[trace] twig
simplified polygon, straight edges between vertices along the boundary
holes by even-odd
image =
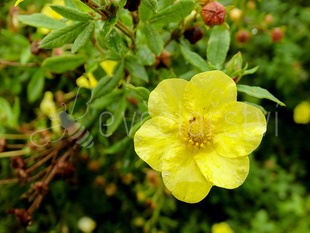
[[[8,61],[0,60],[0,65],[10,66],[19,67],[33,67],[38,66],[37,64],[33,63],[29,63],[23,64],[21,63]]]
[[[16,178],[12,179],[0,180],[0,185],[4,184],[13,183],[17,183],[19,180]]]
[[[3,158],[12,157],[25,155],[28,153],[24,150],[18,150],[20,151],[16,151],[4,152],[0,153],[0,158]]]

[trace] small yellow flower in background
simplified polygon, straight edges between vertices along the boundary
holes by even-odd
[[[114,68],[118,63],[118,62],[111,60],[106,60],[102,62],[101,61],[100,65],[102,68],[107,74],[107,75],[112,76],[113,76],[113,72]]]
[[[88,73],[87,76],[89,78],[87,78],[84,76],[79,77],[76,81],[76,84],[80,87],[91,87],[89,88],[94,89],[98,82],[95,78],[92,73]]]
[[[82,217],[78,222],[78,226],[79,230],[80,230],[85,233],[90,233],[94,231],[96,227],[96,222],[92,219],[88,217]]]
[[[232,229],[230,227],[226,222],[220,222],[222,223],[214,224],[212,227],[212,233],[233,233]]]
[[[46,14],[45,15],[55,19],[60,19],[64,17],[52,10],[52,8],[50,6],[51,4],[45,4],[41,11],[42,14]],[[38,29],[41,33],[45,35],[49,33],[52,30],[45,28],[38,28]],[[65,3],[64,0],[55,0],[51,3],[55,5],[63,5],[64,7]]]
[[[51,126],[53,131],[57,133],[61,132],[61,126],[59,117],[57,111],[56,105],[54,101],[53,100],[53,96],[52,92],[48,91],[44,93],[44,97],[40,105],[40,109],[45,115],[50,117],[51,121]]]
[[[308,124],[310,121],[310,103],[306,101],[303,101],[295,107],[294,112],[294,119],[295,123],[300,124]]]
[[[134,138],[135,150],[141,159],[148,163],[153,169],[162,172],[163,182],[176,198],[184,202],[193,203],[201,201],[209,192],[212,186],[216,186],[231,189],[236,188],[244,182],[249,172],[249,159],[247,155],[258,147],[266,130],[266,120],[262,112],[256,107],[237,101],[237,90],[235,82],[228,76],[220,71],[210,71],[196,75],[188,82],[182,79],[168,79],[161,82],[150,94],[148,105],[149,114],[153,118],[145,122],[136,133]]]

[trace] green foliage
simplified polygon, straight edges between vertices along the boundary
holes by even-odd
[[[261,1],[218,1],[225,6],[232,5],[242,10],[241,18],[233,22],[228,12],[225,25],[209,28],[204,25],[199,13],[201,8],[196,0],[142,0],[137,11],[131,13],[122,7],[127,1],[115,1],[115,11],[106,8],[111,1],[94,1],[66,0],[66,6],[52,5],[53,13],[57,12],[63,17],[59,20],[40,12],[46,1],[26,0],[19,5],[19,13],[10,7],[15,3],[7,0],[0,3],[0,21],[2,26],[0,32],[0,137],[6,137],[7,150],[14,151],[11,146],[22,146],[21,150],[30,150],[30,141],[27,135],[48,128],[48,134],[38,136],[38,142],[50,137],[52,146],[58,146],[70,137],[66,135],[60,140],[63,129],[58,133],[51,127],[55,125],[40,107],[46,92],[52,93],[52,102],[56,108],[56,114],[65,110],[72,115],[76,123],[85,128],[94,141],[94,147],[86,148],[81,146],[85,141],[78,145],[81,151],[73,155],[69,161],[74,165],[75,173],[67,179],[57,174],[49,184],[49,193],[44,197],[39,209],[33,213],[34,224],[24,232],[79,232],[77,221],[84,216],[89,216],[98,223],[94,232],[179,232],[186,233],[211,232],[212,224],[226,221],[236,233],[308,233],[310,228],[309,165],[310,144],[305,142],[310,131],[308,125],[296,125],[293,120],[293,108],[302,101],[309,101],[309,73],[310,57],[309,8],[305,1],[285,2],[279,0]],[[250,156],[251,166],[250,174],[241,187],[234,190],[214,188],[202,202],[194,205],[179,202],[165,189],[160,175],[153,171],[135,154],[133,140],[135,132],[149,119],[147,103],[150,92],[164,79],[173,78],[191,79],[195,74],[209,70],[222,70],[238,83],[238,100],[260,108],[266,116],[268,129],[259,148]],[[1,207],[0,232],[19,232],[14,215],[5,215],[8,209],[29,207],[31,203],[20,199],[32,184],[23,182],[19,184],[1,184],[0,199]],[[15,179],[15,171],[11,166],[11,159],[0,159],[0,180]],[[205,35],[195,44],[184,36],[186,32],[199,27]],[[280,27],[285,37],[277,43],[271,39],[274,27]],[[250,36],[247,43],[240,42],[237,35],[240,30],[247,30]],[[36,147],[24,159],[39,155],[46,147]],[[38,171],[31,173],[31,178],[53,163],[51,158],[43,164]],[[91,86],[93,90],[78,87],[81,80]],[[273,21],[268,23],[264,17],[272,13]],[[54,30],[45,36],[42,28]],[[36,163],[30,160],[27,169]],[[67,148],[62,148],[60,152],[65,153]]]

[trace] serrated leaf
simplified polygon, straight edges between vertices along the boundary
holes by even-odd
[[[52,72],[57,73],[62,73],[67,71],[76,69],[78,67],[84,63],[86,59],[86,57],[82,55],[62,55],[60,56],[50,57],[44,60],[42,64],[42,68],[44,68]]]
[[[181,0],[170,6],[159,12],[155,15],[149,20],[150,23],[159,24],[164,24],[178,22],[180,21],[192,12],[192,11],[195,7],[195,4],[193,0]]]
[[[112,29],[111,33],[107,36],[105,41],[108,48],[120,56],[124,56],[127,52],[128,51],[126,46],[119,33],[114,29]]]
[[[267,90],[260,87],[254,86],[242,85],[240,84],[236,86],[238,91],[254,97],[262,99],[262,98],[271,100],[272,101],[277,103],[282,106],[286,106],[286,105],[274,96]]]
[[[164,47],[164,43],[162,38],[154,26],[146,24],[143,28],[143,31],[147,39],[148,45],[152,52],[157,56],[159,56],[162,52]]]
[[[78,51],[84,47],[86,46],[86,45],[91,39],[94,33],[95,27],[95,21],[91,21],[89,24],[83,31],[76,39],[72,48],[72,53],[74,53]]]
[[[40,43],[40,48],[47,49],[58,48],[62,46],[67,43],[72,42],[84,29],[88,24],[88,22],[81,22],[54,31],[50,33],[45,37],[43,39]]]
[[[51,5],[50,7],[56,12],[66,18],[71,20],[78,21],[86,21],[93,20],[93,17],[88,13],[83,12],[79,10],[70,7],[59,5]]]
[[[148,100],[150,93],[151,92],[147,89],[143,87],[136,87],[130,84],[126,84],[125,87],[126,88],[134,92],[139,99],[142,100]]]
[[[144,67],[137,58],[137,57],[130,55],[125,58],[125,63],[126,67],[129,71],[133,77],[140,79],[146,82],[150,81],[149,80],[148,76]]]
[[[27,15],[20,15],[18,16],[18,20],[23,23],[34,27],[39,27],[51,29],[57,29],[62,28],[68,26],[63,22],[45,15],[40,13],[33,13],[35,14]]]
[[[210,38],[208,42],[207,52],[207,56],[208,62],[209,62],[215,67],[220,70],[222,67],[227,55],[228,49],[229,51],[230,41],[230,35],[228,29],[220,26],[214,26],[212,30]]]
[[[43,70],[41,69],[40,69],[36,71],[32,77],[27,87],[27,93],[29,102],[32,103],[36,101],[42,95],[44,87],[45,79],[45,74]]]
[[[103,77],[106,78],[104,81],[99,80],[98,84],[96,86],[93,91],[93,99],[94,99],[98,98],[107,94],[111,91],[118,85],[120,81],[124,76],[124,63],[122,62],[121,61],[115,69],[113,77],[111,79],[109,76]]]
[[[208,71],[209,69],[208,65],[204,59],[198,54],[194,52],[191,51],[185,47],[181,45],[181,51],[185,59],[191,64],[198,68],[201,72]]]

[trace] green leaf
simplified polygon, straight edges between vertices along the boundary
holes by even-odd
[[[192,11],[195,7],[195,4],[193,0],[181,0],[166,8],[155,15],[149,20],[150,23],[159,24],[163,24],[179,22],[180,21],[192,12]]]
[[[143,31],[147,39],[148,45],[152,52],[157,56],[159,56],[162,52],[164,47],[164,43],[162,38],[159,33],[155,28],[154,26],[146,24],[143,29]]]
[[[158,5],[158,0],[142,0],[141,3],[142,4],[146,6],[148,8],[155,14],[157,13]]]
[[[1,120],[0,125],[4,125],[1,123],[9,123],[7,124],[11,127],[13,127],[9,121],[13,118],[13,113],[10,105],[8,101],[5,99],[1,97],[0,98],[0,118]]]
[[[264,115],[267,115],[268,112],[260,105],[253,103],[245,101],[242,102],[253,106],[258,108],[262,111]]]
[[[56,12],[66,18],[71,20],[78,21],[86,21],[93,20],[93,17],[88,13],[86,13],[76,9],[70,7],[58,5],[51,5],[50,7]]]
[[[126,88],[134,92],[140,100],[148,100],[150,93],[151,92],[147,89],[143,87],[136,87],[130,84],[126,84],[125,87]]]
[[[124,117],[124,114],[126,110],[127,106],[127,102],[126,98],[122,98],[119,102],[118,100],[118,106],[117,110],[113,115],[112,117],[108,119],[106,123],[107,125],[107,130],[106,134],[108,135],[112,135],[122,122]]]
[[[115,154],[120,152],[123,151],[128,148],[129,143],[132,142],[132,138],[128,137],[126,137],[118,141],[111,146],[106,149],[104,149],[104,152],[107,154]]]
[[[124,93],[122,92],[124,91],[116,89],[109,93],[99,98],[95,99],[93,103],[90,104],[90,107],[93,108],[101,110],[105,108],[112,103],[117,99],[119,99],[120,95]],[[110,79],[110,77],[106,77],[108,78],[109,81]],[[99,82],[97,85],[98,86]],[[104,87],[103,85],[102,87]]]
[[[118,85],[120,81],[124,76],[124,63],[122,62],[120,62],[115,69],[115,71],[113,77],[111,78],[106,79],[103,81],[100,80],[96,86],[93,91],[93,99],[95,99],[97,98],[105,95],[111,91]]]
[[[30,103],[32,103],[36,101],[42,95],[44,87],[45,79],[45,75],[44,70],[40,69],[35,72],[28,85],[27,88],[28,99]]]
[[[90,41],[94,33],[95,27],[95,21],[91,21],[91,22],[84,30],[76,39],[72,48],[72,53],[74,53],[78,51],[84,47],[85,47],[88,42]]]
[[[57,48],[62,46],[67,43],[72,42],[84,29],[89,23],[87,22],[81,22],[54,31],[50,33],[45,37],[43,39],[40,43],[40,48],[47,49]]]
[[[208,42],[207,55],[208,62],[209,62],[218,69],[220,70],[222,67],[227,55],[228,49],[229,51],[230,41],[230,35],[228,29],[220,26],[214,26],[212,30],[210,38]]]
[[[110,18],[106,21],[105,21],[103,26],[101,30],[100,31],[100,35],[104,41],[111,32],[113,28],[113,27],[117,22],[117,17],[112,17]]]
[[[149,80],[148,76],[144,67],[140,62],[138,58],[134,56],[130,55],[125,58],[125,64],[127,69],[128,69],[132,76],[142,80],[146,82],[150,81]]]
[[[74,70],[85,62],[86,58],[85,56],[81,55],[60,55],[62,56],[58,56],[50,57],[44,60],[42,64],[42,68],[44,68],[52,72],[57,73],[62,73],[70,70]]]
[[[191,51],[185,47],[181,45],[180,44],[181,50],[181,51],[185,59],[191,64],[198,68],[201,72],[208,71],[209,69],[208,65],[204,59],[198,54],[196,53]]]
[[[241,84],[237,85],[237,89],[238,91],[254,97],[262,99],[262,98],[267,99],[268,99],[277,103],[282,106],[286,106],[284,103],[279,100],[274,96],[267,90],[260,87],[244,85],[239,85]]]
[[[25,24],[35,27],[41,27],[51,29],[57,29],[62,28],[67,26],[65,23],[56,19],[52,18],[40,13],[33,13],[35,14],[27,15],[19,15],[18,17],[19,21]]]
[[[82,2],[83,1],[77,0],[71,0],[75,5],[78,9],[84,12],[91,12],[95,13],[95,11],[91,8]]]
[[[142,45],[138,47],[138,51],[137,55],[139,56],[139,60],[143,63],[143,65],[151,66],[155,64],[155,57],[154,57],[152,52],[151,51],[148,46],[144,45]]]
[[[105,41],[108,48],[120,56],[124,56],[127,52],[128,51],[126,46],[119,33],[114,29],[112,29],[111,33],[107,36]]]
[[[244,75],[253,74],[258,70],[259,66],[259,65],[255,67],[245,71],[243,74]]]
[[[141,3],[138,10],[139,10],[139,13],[140,21],[144,23],[148,21],[146,20],[149,20],[153,14],[153,13],[152,9],[149,8],[145,2],[149,0],[141,0]]]

